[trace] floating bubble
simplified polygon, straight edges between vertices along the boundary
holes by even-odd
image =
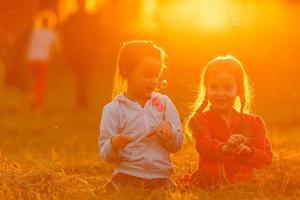
[[[166,80],[162,80],[160,83],[160,89],[165,89],[167,87],[168,83]]]

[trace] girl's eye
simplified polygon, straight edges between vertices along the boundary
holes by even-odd
[[[144,76],[146,78],[150,78],[155,77],[155,74],[151,73],[145,73]]]
[[[228,91],[233,89],[233,86],[231,85],[225,85],[224,89]]]
[[[208,87],[212,90],[217,90],[217,86],[215,85],[211,85]]]
[[[146,78],[155,78],[159,77],[159,74],[157,74],[153,72],[146,72],[142,75]]]

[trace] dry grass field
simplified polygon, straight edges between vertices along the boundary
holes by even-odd
[[[257,182],[223,187],[212,191],[201,190],[201,189],[186,193],[178,191],[162,191],[150,193],[146,191],[135,191],[130,189],[121,195],[104,193],[101,188],[110,178],[114,167],[104,163],[99,160],[97,141],[99,136],[98,128],[101,112],[101,106],[92,106],[86,110],[78,110],[74,109],[72,92],[50,89],[45,111],[38,113],[33,113],[28,105],[30,100],[29,95],[13,90],[1,87],[0,126],[0,199],[62,199],[66,200],[81,199],[253,199],[298,199],[300,195],[300,128],[280,128],[269,125],[268,134],[273,146],[274,158],[272,166],[262,171],[257,171]],[[183,149],[178,153],[172,156],[175,168],[174,176],[175,180],[186,174],[191,173],[197,166],[197,157],[192,140],[186,139]],[[51,82],[51,87],[56,88],[56,82]],[[63,93],[65,97],[60,99]]]

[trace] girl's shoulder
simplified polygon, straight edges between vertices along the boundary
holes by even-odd
[[[208,122],[206,121],[211,121],[218,117],[218,114],[215,112],[211,110],[205,110],[207,111],[199,112],[197,111],[193,116],[192,118],[197,119],[199,121]]]
[[[163,101],[167,100],[171,100],[170,99],[167,95],[157,92],[153,92],[151,95],[151,99],[154,100],[152,99],[157,99],[157,98],[161,100],[165,100]]]
[[[243,113],[243,117],[244,116],[246,121],[250,124],[251,124],[255,126],[265,127],[265,123],[262,117],[256,114],[252,113]]]
[[[121,105],[122,103],[125,104],[130,103],[130,100],[122,93],[114,97],[114,99],[110,102],[105,105],[104,104],[103,110],[108,110],[117,112],[117,111],[121,109]]]
[[[243,117],[244,116],[247,118],[259,121],[263,121],[262,117],[256,114],[249,112],[251,113],[243,113]]]
[[[103,113],[107,112],[111,113],[116,114],[119,112],[120,107],[119,103],[120,104],[118,101],[114,100],[112,100],[112,101],[108,103],[105,105],[104,105],[102,113],[103,111]]]
[[[201,127],[201,129],[205,129],[203,128],[208,127],[210,122],[212,118],[211,113],[208,111],[202,112],[198,112],[196,111],[194,115],[192,115],[188,121],[188,124],[190,128],[194,129],[196,127]]]
[[[171,99],[167,95],[159,93],[160,92],[153,92],[151,96],[151,103],[154,104],[161,104],[165,106],[167,106],[171,104],[173,105],[173,103]]]
[[[216,112],[212,110],[206,110],[208,111],[201,112],[197,112],[190,118],[190,122],[204,124],[214,123],[216,120],[220,119],[220,118]],[[244,118],[247,122],[255,125],[259,125],[264,126],[264,121],[259,115],[252,113],[246,113],[240,114],[240,113],[236,111],[236,116],[238,116],[240,118],[244,117]]]

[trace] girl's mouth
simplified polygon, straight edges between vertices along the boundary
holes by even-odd
[[[223,104],[227,102],[227,100],[225,99],[215,99],[215,102],[218,104]]]
[[[153,87],[149,87],[145,89],[150,92],[151,92],[155,90],[155,88]]]

